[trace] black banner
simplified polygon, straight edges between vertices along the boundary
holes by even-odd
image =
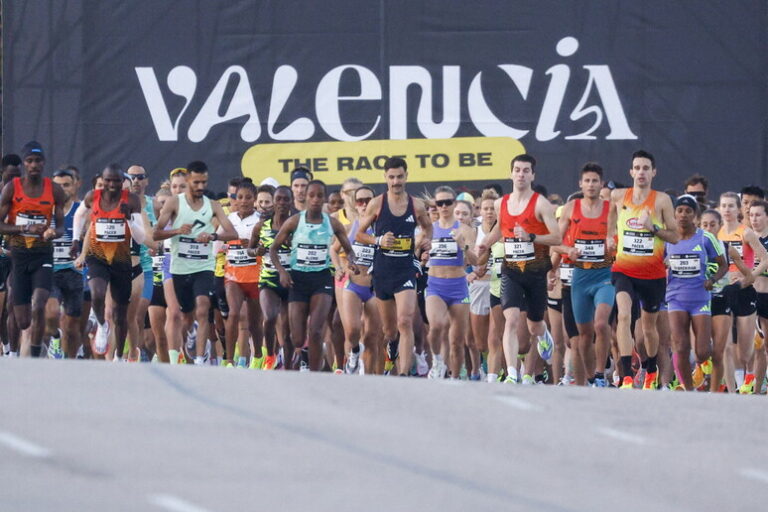
[[[50,167],[73,163],[92,175],[111,162],[145,165],[155,186],[170,169],[200,158],[209,164],[213,189],[222,191],[228,178],[243,172],[259,181],[268,175],[287,183],[286,173],[299,162],[312,166],[320,178],[334,184],[353,174],[368,182],[381,182],[380,164],[387,155],[407,156],[411,182],[447,182],[470,188],[484,181],[507,182],[509,155],[523,149],[538,157],[537,180],[560,194],[575,190],[579,165],[592,159],[602,163],[609,179],[629,182],[630,153],[643,147],[657,156],[656,188],[682,188],[682,180],[696,172],[706,175],[717,192],[751,183],[766,185],[768,8],[765,1],[534,1],[408,1],[404,0],[301,2],[226,0],[133,0],[129,2],[21,0],[3,2],[3,152],[16,151],[32,137],[45,145]]]

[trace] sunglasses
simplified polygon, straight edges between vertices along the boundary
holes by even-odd
[[[128,179],[133,181],[134,180],[142,180],[146,179],[147,175],[145,174],[127,174],[126,172],[125,177]]]
[[[231,199],[235,199],[237,198],[237,194],[228,194],[228,197]]]
[[[171,169],[169,176],[172,178],[177,175],[179,174],[186,175],[187,173],[187,169],[183,168],[176,168],[172,170]]]
[[[351,189],[342,190],[341,193],[347,195],[352,195],[359,189],[355,188],[351,188]]]
[[[447,199],[445,200],[436,200],[435,203],[437,207],[451,206],[455,203],[453,199]]]
[[[72,171],[65,169],[61,169],[63,170],[58,170],[53,173],[53,177],[59,177],[66,176],[75,179],[75,175]]]
[[[356,199],[356,204],[360,206],[366,205],[370,204],[369,203],[372,199],[371,197],[368,197],[364,198],[360,198]]]

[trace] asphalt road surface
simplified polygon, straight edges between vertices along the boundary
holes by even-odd
[[[12,360],[0,358],[0,511],[161,511],[184,512],[262,511],[594,511],[760,511],[768,508],[768,397],[500,385],[387,377],[359,377],[313,374],[78,361]]]

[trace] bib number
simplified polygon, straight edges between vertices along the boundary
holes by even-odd
[[[67,263],[73,261],[73,259],[70,255],[72,245],[72,241],[57,241],[55,239],[53,243],[54,247],[54,252],[53,257],[54,263],[58,264],[62,264]]]
[[[517,262],[534,260],[534,246],[533,242],[525,241],[515,238],[505,238],[504,240],[505,256],[507,261]]]
[[[194,238],[184,237],[180,237],[178,245],[178,257],[183,259],[202,260],[208,259],[211,253],[211,244],[196,242]]]
[[[290,256],[291,252],[290,249],[286,249],[280,248],[278,251],[278,256],[280,264],[287,270],[290,268]],[[276,270],[276,266],[272,263],[272,259],[267,252],[264,259],[264,266],[268,269],[272,270]]]
[[[496,257],[493,261],[493,271],[495,274],[496,278],[500,278],[501,277],[502,269],[502,265],[504,261],[504,258],[500,257]]]
[[[654,236],[651,232],[633,231],[624,231],[623,236],[623,245],[622,249],[625,254],[647,257],[648,256],[652,256],[654,252]]]
[[[559,276],[562,284],[568,286],[571,284],[573,275],[574,267],[570,264],[561,264],[559,271]]]
[[[241,267],[254,265],[258,262],[256,259],[248,255],[247,249],[237,245],[233,245],[228,247],[227,256],[227,261],[230,266]]]
[[[369,267],[373,264],[374,254],[375,249],[373,245],[362,244],[358,242],[354,242],[352,245],[353,251],[355,255],[356,261],[357,264],[362,266]]]
[[[121,242],[125,241],[126,230],[125,219],[112,219],[100,218],[96,220],[95,227],[96,241],[101,242]]]
[[[675,254],[670,255],[669,262],[672,276],[678,278],[694,278],[701,275],[701,269],[700,258],[698,254]]]
[[[34,225],[39,224],[46,224],[47,221],[45,216],[19,212],[16,217],[15,225],[18,226]],[[21,234],[25,237],[32,238],[39,238],[39,235],[31,234]]]
[[[409,256],[411,253],[413,242],[412,238],[408,236],[397,236],[391,246],[385,249],[381,248],[384,255],[395,257],[402,257]]]
[[[326,266],[328,255],[328,248],[326,245],[314,244],[303,244],[299,243],[296,249],[296,260],[299,265],[310,268],[322,268]]]
[[[588,240],[576,239],[574,246],[581,253],[577,260],[579,262],[600,262],[604,260],[605,256],[605,244],[604,240]]]
[[[458,256],[458,246],[455,240],[449,237],[444,237],[432,240],[432,247],[430,253],[430,259],[441,260],[447,260],[456,259]]]

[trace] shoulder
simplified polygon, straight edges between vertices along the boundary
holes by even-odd
[[[617,202],[622,201],[628,190],[631,190],[628,188],[624,188],[618,189],[618,188],[611,191],[610,201],[613,202]]]

